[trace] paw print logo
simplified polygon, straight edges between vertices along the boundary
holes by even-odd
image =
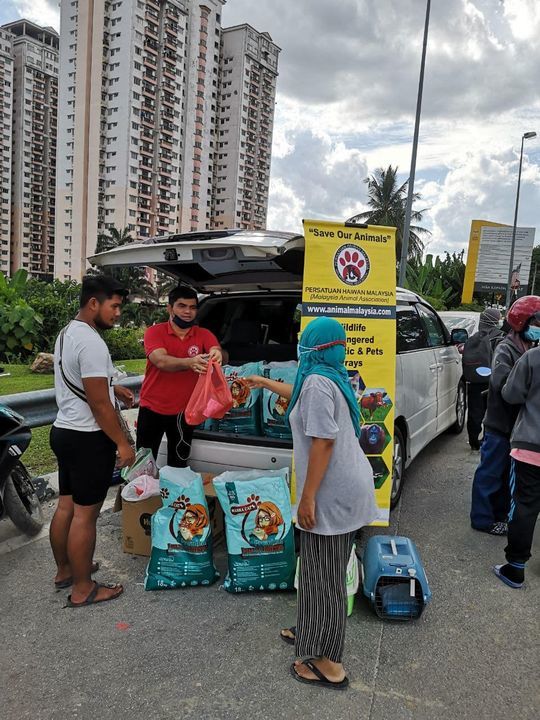
[[[254,494],[247,497],[246,505],[247,504],[255,503],[255,504],[258,508],[260,504],[260,497]]]
[[[185,510],[190,504],[190,498],[184,495],[181,495],[174,501],[173,506],[175,509],[180,510]]]
[[[339,279],[348,285],[354,286],[358,285],[364,281],[369,273],[370,267],[370,262],[368,257],[364,250],[358,246],[351,244],[340,246],[334,257],[334,269]]]
[[[162,499],[167,499],[169,496],[169,490],[166,488],[162,488],[160,491],[160,492]]]

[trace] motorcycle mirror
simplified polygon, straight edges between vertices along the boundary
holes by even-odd
[[[487,367],[480,367],[476,369],[476,373],[482,377],[489,377],[492,373],[491,368]]]

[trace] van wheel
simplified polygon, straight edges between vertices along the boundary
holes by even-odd
[[[400,499],[405,480],[405,465],[406,457],[405,442],[401,431],[396,425],[394,428],[394,444],[392,470],[392,485],[390,501],[390,508],[394,509],[397,505]]]
[[[465,425],[466,407],[466,387],[465,383],[462,379],[458,386],[456,402],[456,421],[450,428],[450,433],[459,434],[463,431]]]

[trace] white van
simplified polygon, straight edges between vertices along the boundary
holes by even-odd
[[[299,327],[304,250],[304,236],[284,232],[225,230],[192,233],[155,238],[140,244],[126,245],[92,257],[89,261],[101,267],[110,266],[142,265],[158,269],[191,286],[203,295],[198,318],[201,325],[213,331],[229,354],[231,364],[262,360],[266,362],[296,360],[297,335]],[[461,359],[454,342],[463,342],[463,331],[456,330],[450,335],[435,311],[417,295],[404,289],[397,289],[397,358],[392,507],[398,502],[403,486],[405,468],[432,439],[449,428],[458,434],[463,429],[466,409],[465,386],[462,376]],[[291,442],[270,438],[199,431],[195,434],[190,465],[197,470],[217,473],[230,469],[247,468],[268,469],[291,465]]]

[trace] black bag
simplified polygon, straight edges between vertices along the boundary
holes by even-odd
[[[481,367],[491,367],[492,358],[499,335],[494,336],[485,331],[478,331],[467,340],[464,346],[462,358],[463,370],[464,379],[468,382],[476,384],[486,384],[488,379],[479,375],[476,370]]]

